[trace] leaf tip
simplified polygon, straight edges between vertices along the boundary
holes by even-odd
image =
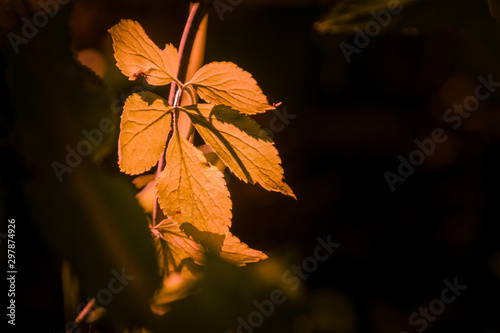
[[[283,194],[292,198],[296,200],[297,200],[297,198],[293,191],[288,185],[284,183],[285,187],[285,191],[282,192]]]

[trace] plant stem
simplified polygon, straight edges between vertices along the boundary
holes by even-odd
[[[179,73],[181,68],[183,55],[187,40],[190,30],[192,26],[195,15],[199,8],[199,3],[194,3],[191,7],[190,13],[188,17],[182,37],[179,46]]]
[[[182,82],[183,80],[182,75],[183,63],[183,59],[184,55],[190,51],[186,50],[187,41],[190,35],[191,29],[196,18],[199,13],[200,6],[199,2],[191,5],[190,13],[186,22],[179,46],[178,54],[179,60],[179,69],[178,80]],[[153,209],[153,219],[152,223],[154,227],[161,222],[164,217],[163,213],[160,208],[158,202],[158,200],[155,196],[155,203]],[[157,178],[164,168],[165,166],[165,157],[167,144],[158,162],[158,166],[156,172],[155,178]],[[177,83],[172,81],[169,97],[169,104],[172,105],[174,104],[174,98],[176,93]]]
[[[189,81],[203,64],[207,29],[208,15],[205,15],[200,23],[199,27],[192,46],[192,50],[187,68],[185,81]],[[188,115],[184,113],[179,114],[178,127],[179,133],[193,143],[194,135],[194,128]],[[181,105],[196,104],[197,100],[196,95],[193,90],[193,86],[185,86],[186,94],[182,95]]]

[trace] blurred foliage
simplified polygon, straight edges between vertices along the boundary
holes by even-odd
[[[388,26],[381,29],[382,33],[395,32],[399,33],[405,29],[413,28],[423,32],[430,32],[440,28],[459,26],[482,15],[487,1],[463,0],[400,0],[396,1],[390,0],[340,0],[334,4],[328,13],[320,20],[315,23],[315,27],[319,33],[346,34],[354,34],[356,27],[363,29],[368,22],[376,21],[373,12],[380,14],[384,11],[383,20],[387,14]],[[493,14],[496,2],[490,1]]]
[[[388,7],[393,4],[397,5],[399,12],[399,7],[403,7],[409,4],[426,0],[405,0],[401,1],[383,0],[371,0],[367,1],[359,0],[340,0],[334,4],[329,12],[325,16],[323,19],[315,23],[315,28],[322,33],[353,33],[355,27],[364,25],[373,19],[372,12],[387,11]]]
[[[488,1],[490,12],[493,18],[498,22],[500,22],[500,1],[498,0],[488,0]]]
[[[2,118],[12,120],[9,125],[10,137],[22,157],[26,175],[22,182],[22,188],[29,212],[29,218],[34,221],[44,237],[60,256],[68,259],[72,268],[80,277],[83,295],[94,296],[100,291],[107,288],[114,271],[135,277],[121,293],[114,294],[108,308],[111,316],[120,318],[127,324],[140,323],[150,316],[148,312],[149,300],[159,283],[155,253],[145,216],[135,197],[134,188],[125,181],[95,165],[99,161],[104,161],[113,149],[117,135],[109,132],[108,128],[117,128],[116,115],[111,112],[112,96],[109,90],[93,72],[74,59],[68,25],[72,5],[61,8],[59,13],[25,45],[21,46],[18,54],[11,48],[6,48],[7,83],[12,109],[5,109]],[[59,179],[53,167],[54,160],[66,166]],[[103,120],[107,124],[105,132],[101,130]],[[75,152],[68,158],[70,149]]]

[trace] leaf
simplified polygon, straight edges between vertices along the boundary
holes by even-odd
[[[156,291],[153,297],[151,306],[152,312],[161,316],[170,310],[170,308],[167,304],[177,300],[182,299],[190,295],[195,290],[197,282],[200,278],[199,274],[196,274],[186,266],[183,266],[180,272],[176,272],[164,277],[162,285],[160,289]]]
[[[140,189],[145,187],[154,180],[155,176],[155,174],[146,174],[135,177],[132,181],[136,188]]]
[[[265,254],[260,251],[252,249],[228,232],[224,235],[215,234],[211,232],[201,231],[189,223],[184,223],[181,228],[178,223],[169,218],[164,220],[156,226],[152,227],[151,230],[154,236],[160,262],[160,266],[165,273],[162,286],[154,295],[151,309],[158,314],[165,314],[169,309],[167,304],[186,297],[194,291],[198,281],[202,276],[198,265],[205,264],[207,251],[214,254],[231,263],[240,266],[268,258]]]
[[[202,67],[195,73],[190,82],[185,85],[192,84],[201,98],[208,102],[215,104],[223,104],[231,107],[245,114],[254,114],[266,112],[268,110],[275,109],[268,102],[266,97],[251,74],[243,70],[233,63],[229,62],[213,62]]]
[[[130,80],[134,80],[140,75],[144,76],[149,84],[158,86],[167,84],[177,80],[178,68],[178,54],[176,48],[170,44],[166,45],[164,50],[161,50],[147,35],[142,27],[138,22],[131,20],[121,20],[120,22],[108,30],[112,37],[113,41],[114,54],[118,66],[124,75],[126,75]]]
[[[119,141],[119,164],[121,171],[133,175],[140,174],[152,168],[158,161],[164,149],[170,131],[171,121],[171,110],[173,109],[166,100],[155,94],[150,92],[141,92],[130,95],[125,104],[122,116]]]
[[[221,257],[225,260],[229,262],[239,266],[243,266],[247,263],[255,262],[269,258],[262,252],[251,248],[246,244],[242,242],[235,236],[231,234],[227,234],[222,248]]]
[[[225,235],[214,234],[209,232],[196,230],[195,227],[182,225],[181,227],[170,219],[166,219],[152,229],[155,236],[160,238],[167,242],[175,266],[177,270],[183,260],[192,258],[196,264],[203,265],[205,261],[205,252],[209,251],[214,254],[233,264],[240,266],[261,260],[267,259],[266,255],[260,251],[252,249],[228,231]],[[180,230],[182,226],[184,231]]]
[[[155,202],[156,204],[156,195],[154,185],[154,181],[152,181],[146,185],[139,193],[137,193],[136,197],[139,203],[146,213],[153,213]]]
[[[156,186],[158,197],[158,201],[165,214],[180,224],[188,221],[201,231],[208,231],[219,234],[225,234],[231,224],[231,209],[232,205],[223,175],[217,168],[208,163],[202,153],[188,141],[180,136],[179,132],[175,131],[167,149],[166,158],[166,166],[157,179]]]
[[[158,237],[167,242],[173,261],[173,266],[177,269],[183,260],[188,258],[192,258],[196,264],[201,265],[204,263],[204,252],[202,247],[195,241],[187,236],[180,228],[177,222],[175,222],[171,219],[165,219],[158,225],[152,228],[153,234]]]
[[[180,109],[188,114],[196,129],[203,139],[238,178],[251,184],[259,184],[265,189],[282,193],[291,197],[296,198],[292,190],[283,180],[283,169],[280,164],[281,160],[272,140],[263,129],[251,118],[225,106],[215,106],[211,104],[197,104],[199,105],[185,106]]]
[[[204,260],[204,255],[203,248],[193,240],[189,238],[182,232],[177,223],[170,219],[166,219],[151,229],[154,236],[160,262],[160,266],[164,273],[163,283],[160,289],[156,291],[153,299],[152,310],[156,313],[163,314],[169,310],[165,305],[173,301],[184,298],[192,292],[201,274],[194,263],[201,264]],[[186,259],[194,259],[190,262]]]
[[[147,213],[152,213],[154,208],[154,204],[156,203],[156,194],[154,186],[155,174],[145,174],[137,177],[133,179],[132,183],[134,184],[137,189],[142,189],[138,194],[137,192],[136,197],[143,210]]]
[[[207,231],[201,231],[192,224],[188,222],[184,222],[180,227],[184,234],[191,238],[196,242],[202,246],[206,251],[216,255],[218,255],[221,253],[225,237],[225,234],[219,234]]]
[[[215,166],[222,172],[224,172],[226,168],[226,166],[213,150],[209,145],[205,144],[196,147],[202,152],[209,163]]]

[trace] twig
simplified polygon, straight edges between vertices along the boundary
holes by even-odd
[[[95,298],[92,298],[86,306],[84,307],[75,320],[75,323],[78,324],[83,320],[85,319],[89,312],[95,304],[96,300]]]

